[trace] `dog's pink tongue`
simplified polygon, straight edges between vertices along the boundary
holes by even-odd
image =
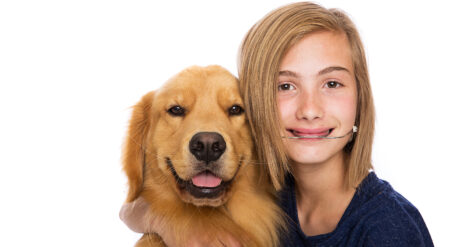
[[[192,178],[192,182],[195,186],[200,187],[207,187],[211,188],[216,187],[220,185],[222,180],[218,177],[209,172],[203,172],[199,174]]]

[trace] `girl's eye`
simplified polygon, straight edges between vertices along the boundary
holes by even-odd
[[[284,83],[279,85],[278,86],[278,91],[281,91],[292,90],[296,88],[292,85],[288,83]]]
[[[326,86],[329,88],[337,88],[343,85],[338,82],[334,81],[330,81],[326,83]]]

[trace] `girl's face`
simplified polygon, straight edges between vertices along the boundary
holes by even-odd
[[[346,34],[324,31],[310,34],[306,36],[293,46],[285,56],[282,61],[279,74],[277,98],[281,121],[285,128],[284,136],[341,136],[352,130],[355,121],[357,101],[357,91],[350,47]],[[342,158],[344,147],[352,135],[338,139],[323,139],[319,138],[303,139],[284,139],[284,144],[291,161],[301,164],[312,164],[326,162],[334,158]]]

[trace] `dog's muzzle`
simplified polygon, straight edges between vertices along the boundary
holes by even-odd
[[[226,142],[221,134],[214,132],[199,132],[194,135],[189,142],[189,149],[191,153],[197,161],[197,162],[192,165],[196,175],[188,180],[184,180],[177,174],[170,158],[166,158],[166,162],[172,173],[178,185],[179,189],[187,191],[191,195],[196,198],[203,199],[201,198],[213,199],[222,195],[229,187],[234,177],[228,181],[222,180],[218,173],[222,164],[219,160],[226,150]]]
[[[219,197],[222,193],[228,189],[235,176],[229,181],[224,181],[208,169],[202,171],[193,177],[189,180],[184,180],[180,178],[175,169],[170,159],[166,157],[166,162],[172,173],[175,179],[178,186],[180,190],[185,190],[190,193],[193,197],[198,198],[206,198],[211,199]]]

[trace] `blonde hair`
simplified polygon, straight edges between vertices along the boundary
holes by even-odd
[[[257,150],[259,162],[267,165],[269,177],[276,189],[280,189],[283,185],[286,173],[291,171],[281,136],[283,128],[281,124],[276,101],[276,83],[278,79],[280,63],[290,48],[307,34],[320,31],[344,32],[347,36],[351,47],[353,66],[358,92],[357,110],[355,123],[358,128],[358,132],[344,148],[346,154],[346,186],[357,186],[372,168],[371,157],[374,130],[375,114],[372,95],[364,49],[356,27],[346,14],[336,9],[327,9],[313,3],[303,2],[287,5],[272,11],[252,27],[246,35],[240,48],[238,60],[240,87]]]

